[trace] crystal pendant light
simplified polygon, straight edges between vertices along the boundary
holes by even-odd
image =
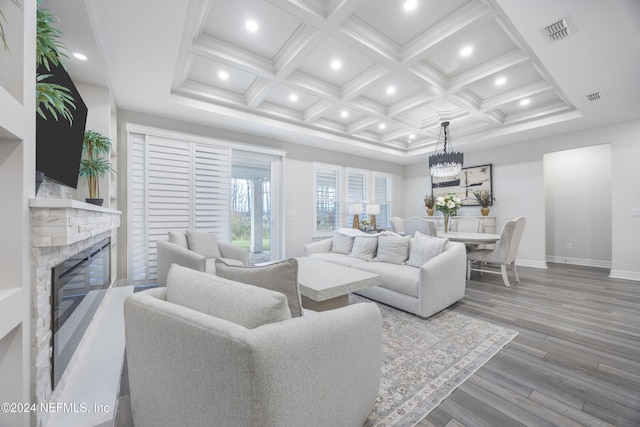
[[[447,145],[449,142],[449,148],[452,149],[452,145],[448,129],[450,122],[446,121],[441,123],[441,128],[440,135],[438,139],[438,144],[442,135],[443,137],[444,147],[443,152],[438,153],[437,151],[438,145],[436,145],[436,152],[429,157],[429,165],[431,176],[439,178],[447,178],[454,177],[459,174],[463,165],[463,153],[459,152],[447,152]]]

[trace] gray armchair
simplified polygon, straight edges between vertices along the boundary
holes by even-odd
[[[184,241],[179,241],[175,243],[167,240],[159,240],[157,243],[157,264],[158,286],[166,286],[166,281],[167,275],[172,264],[177,264],[195,270],[215,274],[215,258],[208,258],[194,251],[189,249],[185,239]],[[248,265],[249,255],[249,251],[225,242],[217,242],[221,257],[227,264],[238,265]]]
[[[136,427],[159,426],[169,427],[178,426],[319,426],[362,426],[374,406],[381,378],[381,350],[382,328],[380,312],[377,306],[369,303],[352,305],[338,309],[266,324],[252,329],[167,301],[168,287],[153,289],[134,294],[125,301],[126,342],[133,418]]]

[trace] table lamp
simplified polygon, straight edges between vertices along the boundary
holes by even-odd
[[[364,208],[363,203],[350,203],[348,211],[350,215],[353,215],[353,221],[352,228],[356,229],[360,229],[359,218],[359,214],[364,212]]]
[[[380,205],[378,204],[368,204],[367,207],[367,212],[369,215],[369,219],[370,225],[372,230],[377,230],[376,221],[376,217],[374,216],[380,213]]]

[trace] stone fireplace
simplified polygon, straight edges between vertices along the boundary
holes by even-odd
[[[31,258],[32,272],[32,357],[32,380],[33,402],[38,405],[52,401],[65,385],[66,371],[60,375],[55,390],[52,386],[52,367],[51,363],[52,349],[52,271],[58,265],[97,245],[106,239],[116,240],[115,231],[120,224],[120,211],[96,206],[70,199],[37,198],[30,201],[32,254]],[[36,425],[44,425],[46,414],[37,413]],[[67,371],[74,365],[74,359],[71,355]]]

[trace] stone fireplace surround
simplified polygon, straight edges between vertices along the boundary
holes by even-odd
[[[74,364],[73,358],[54,391],[51,387],[51,307],[51,268],[72,256],[88,248],[107,237],[112,237],[112,246],[115,239],[115,230],[120,226],[120,211],[88,204],[67,198],[37,198],[30,201],[31,220],[32,312],[32,354],[31,359],[33,402],[38,405],[52,401],[65,386],[67,374]],[[35,425],[45,425],[47,414],[36,413]]]

